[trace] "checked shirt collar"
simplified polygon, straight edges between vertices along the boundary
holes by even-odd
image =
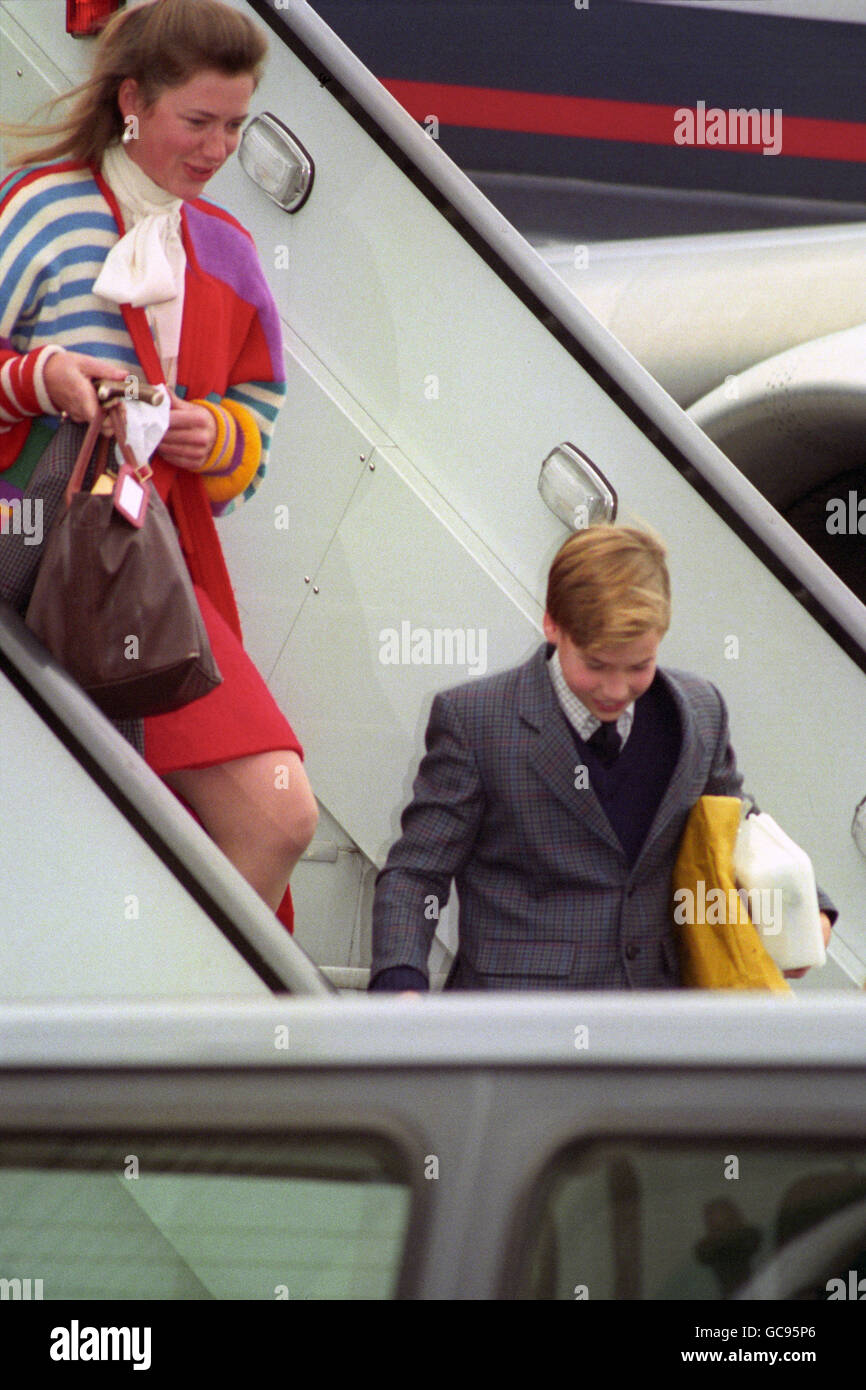
[[[599,727],[602,721],[592,714],[567,684],[560,663],[558,651],[555,647],[552,656],[548,659],[547,667],[557,699],[568,722],[585,744]],[[626,707],[616,722],[616,727],[624,746],[632,727],[634,718],[634,701]]]

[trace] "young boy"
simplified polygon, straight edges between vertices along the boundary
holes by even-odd
[[[670,623],[670,585],[662,542],[642,529],[601,525],[575,534],[561,547],[550,570],[544,628],[547,642],[521,667],[436,695],[412,802],[402,816],[402,832],[378,878],[374,909],[371,990],[427,989],[427,958],[439,910],[445,905],[453,878],[459,892],[459,950],[446,987],[467,989],[668,988],[680,984],[673,928],[671,876],[688,813],[702,794],[740,796],[742,784],[730,743],[723,697],[711,683],[687,672],[656,668],[657,649]],[[832,904],[819,893],[820,908],[833,913]]]

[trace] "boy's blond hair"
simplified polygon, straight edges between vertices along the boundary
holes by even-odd
[[[592,526],[568,538],[557,554],[550,569],[547,594],[547,611],[555,623],[582,649],[598,649],[623,645],[650,631],[664,635],[670,624],[670,580],[665,560],[666,546],[650,529],[603,524]]]

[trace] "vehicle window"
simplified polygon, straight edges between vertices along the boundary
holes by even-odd
[[[128,1135],[120,1139],[63,1138],[0,1140],[0,1298],[70,1299],[380,1299],[394,1296],[403,1256],[411,1203],[406,1161],[390,1142],[354,1137],[293,1138],[232,1136],[159,1138]]]
[[[753,1143],[709,1143],[704,1140],[691,1144],[621,1142],[575,1147],[562,1152],[546,1169],[532,1194],[513,1294],[526,1298],[576,1299],[724,1300],[740,1292],[751,1297],[750,1281],[773,1279],[776,1298],[849,1298],[863,1280],[861,1295],[866,1298],[866,1152],[857,1150],[759,1145]]]

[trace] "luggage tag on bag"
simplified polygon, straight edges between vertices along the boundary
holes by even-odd
[[[152,470],[146,464],[133,467],[125,461],[119,471],[114,485],[113,498],[115,508],[132,526],[141,527],[145,519],[150,495]]]

